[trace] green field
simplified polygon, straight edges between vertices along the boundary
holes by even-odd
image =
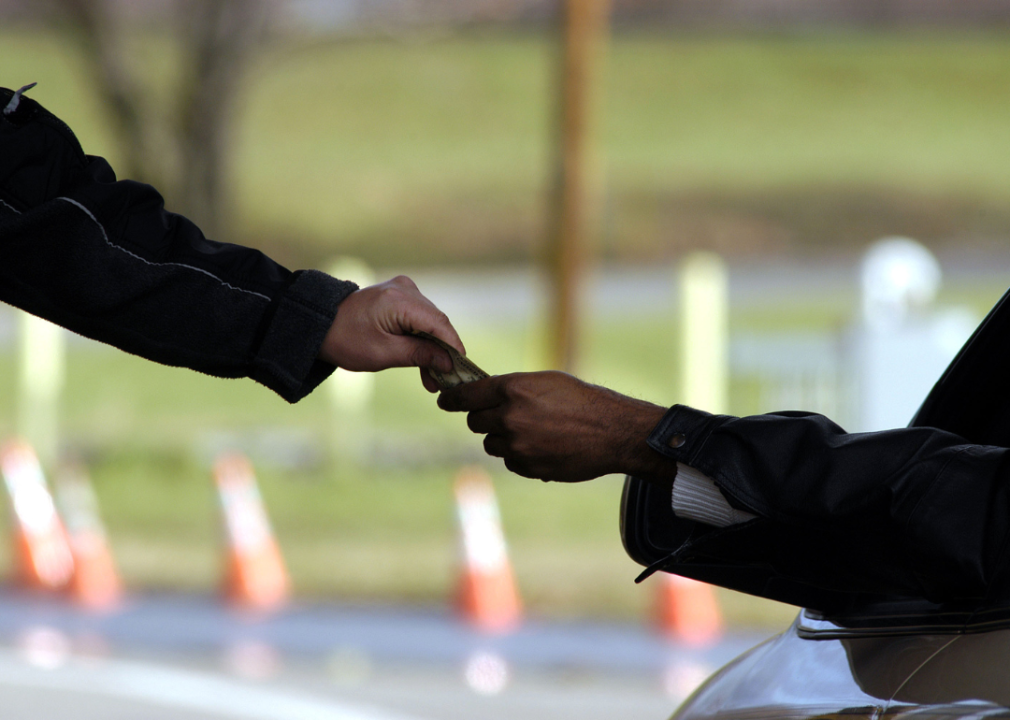
[[[998,248],[1010,231],[1010,112],[1010,37],[1000,34],[848,34],[760,37],[692,37],[622,34],[611,45],[600,132],[601,176],[605,181],[601,254],[623,260],[666,263],[688,248],[709,247],[742,257],[780,253],[849,253],[883,234],[906,233],[947,249],[969,241]],[[620,548],[617,528],[618,478],[565,488],[517,478],[484,459],[461,418],[440,413],[411,371],[393,371],[379,376],[370,417],[349,424],[333,417],[324,388],[293,407],[250,382],[215,380],[87,346],[72,350],[64,415],[66,439],[88,460],[122,571],[131,587],[211,590],[218,581],[218,520],[208,467],[214,451],[232,443],[253,449],[262,487],[300,595],[440,603],[451,593],[456,554],[450,483],[460,464],[477,460],[492,469],[524,599],[535,614],[642,617],[652,595],[631,582],[638,570]],[[286,41],[268,49],[251,70],[234,134],[232,239],[257,244],[292,265],[323,265],[335,254],[357,254],[379,267],[525,263],[542,248],[550,153],[554,45],[542,34],[463,35],[430,38]],[[68,40],[60,35],[0,29],[1,85],[40,81],[33,95],[68,121],[91,152],[117,158],[116,144]],[[674,325],[659,315],[591,325],[585,341],[583,376],[660,403],[676,401]],[[492,373],[537,367],[531,328],[460,326],[472,357]],[[735,314],[733,327],[752,329],[838,328],[852,311],[842,298],[758,308]],[[784,625],[794,611],[726,593],[723,605],[733,622]],[[150,69],[153,95],[170,80],[167,43],[150,37],[138,45],[138,66]],[[13,431],[15,384],[11,352],[0,352],[0,433]],[[982,312],[994,298],[992,289],[969,288],[958,295]],[[745,387],[736,387],[733,411],[754,411]],[[0,571],[10,563],[0,546]]]

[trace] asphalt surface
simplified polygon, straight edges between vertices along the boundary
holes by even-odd
[[[223,718],[353,720],[407,720],[603,718],[665,718],[712,671],[766,637],[759,634],[731,635],[706,648],[667,642],[642,626],[616,624],[529,621],[511,635],[489,636],[473,631],[445,612],[403,608],[332,605],[301,605],[267,618],[230,612],[211,597],[165,596],[134,598],[114,612],[99,615],[82,612],[56,599],[6,592],[0,594],[0,718],[146,718]]]

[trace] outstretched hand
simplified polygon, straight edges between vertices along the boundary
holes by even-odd
[[[485,434],[484,447],[489,455],[503,458],[508,469],[522,476],[567,482],[579,482],[612,473],[626,473],[649,479],[672,477],[676,467],[645,444],[649,433],[664,415],[664,408],[628,397],[599,386],[591,385],[561,372],[536,372],[498,376],[443,390],[438,401],[440,407],[449,411],[468,411],[467,424],[474,433]]]
[[[445,314],[420,293],[413,281],[403,275],[388,281],[357,290],[342,302],[320,350],[319,358],[350,371],[377,371],[389,368],[415,366],[421,368],[422,382],[429,391],[436,392],[437,386],[427,372],[428,367],[447,373],[452,370],[452,361],[447,352],[435,343],[414,337],[410,333],[422,331],[437,337],[464,354],[463,344]]]

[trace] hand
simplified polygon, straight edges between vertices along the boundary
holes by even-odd
[[[469,411],[467,422],[472,432],[486,434],[484,445],[487,454],[503,458],[508,469],[522,476],[567,482],[579,482],[612,473],[626,473],[649,479],[672,478],[676,473],[675,464],[649,448],[645,440],[666,412],[664,408],[625,396],[602,387],[591,385],[561,372],[539,372],[498,376],[444,390],[439,397],[439,406],[448,411]]]
[[[432,334],[463,353],[464,347],[448,318],[420,293],[413,281],[403,275],[387,281],[355,291],[341,303],[333,323],[324,340],[319,355],[321,359],[350,371],[377,371],[389,368],[415,366],[421,368],[422,382],[431,393],[437,391],[437,385],[427,372],[428,367],[444,372],[452,371],[452,361],[447,352],[434,343],[411,336],[410,332],[423,331]]]

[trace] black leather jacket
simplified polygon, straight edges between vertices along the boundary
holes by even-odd
[[[292,402],[304,397],[334,370],[316,357],[341,301],[357,287],[317,271],[290,272],[256,250],[207,240],[193,223],[164,209],[162,198],[153,187],[130,181],[118,181],[105,159],[86,155],[68,126],[31,99],[22,96],[15,110],[0,114],[0,299],[78,333],[163,364],[182,366],[219,377],[251,377]],[[0,109],[6,108],[15,93],[0,87]]]
[[[629,553],[643,564],[760,596],[827,612],[862,611],[872,606],[892,612],[904,603],[926,605],[930,612],[953,612],[963,619],[996,608],[1010,609],[1010,563],[1007,546],[1010,525],[1010,394],[1010,292],[993,309],[943,375],[908,428],[873,433],[849,434],[823,416],[795,412],[746,417],[715,416],[682,406],[672,407],[648,439],[651,447],[667,457],[696,468],[713,478],[732,505],[756,514],[756,519],[720,530],[673,516],[668,489],[629,478],[625,491],[621,530]]]

